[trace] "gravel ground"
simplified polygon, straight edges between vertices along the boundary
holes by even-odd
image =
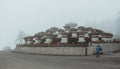
[[[0,52],[0,69],[120,69],[120,53],[116,53],[114,54],[112,53],[108,55],[101,55],[100,58],[96,58],[95,56],[56,56],[44,55],[40,55],[26,54],[16,53],[4,52]]]

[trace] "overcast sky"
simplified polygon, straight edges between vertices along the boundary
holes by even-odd
[[[118,12],[120,12],[120,0],[0,0],[0,39],[0,49],[1,49],[6,46],[11,46],[12,48],[15,47],[15,41],[17,38],[18,32],[22,30],[27,34],[25,35],[32,35],[38,32],[43,31],[44,31],[49,28],[54,26],[57,27],[62,28],[64,24],[71,22],[74,22],[79,24],[77,25],[88,26],[89,26],[101,29],[105,31],[115,33],[115,20],[116,20],[118,16]]]

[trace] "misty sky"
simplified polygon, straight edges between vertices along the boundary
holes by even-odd
[[[43,31],[44,31],[49,28],[54,26],[57,27],[62,28],[65,24],[70,22],[77,23],[79,24],[77,25],[88,26],[89,26],[101,29],[105,31],[115,33],[115,22],[118,16],[118,12],[120,12],[120,0],[0,0],[0,33],[1,31],[0,38],[0,49],[4,48],[6,46],[11,46],[13,49],[15,46],[15,40],[17,39],[18,33],[19,31],[23,30],[26,34],[27,35],[32,35],[38,32]]]

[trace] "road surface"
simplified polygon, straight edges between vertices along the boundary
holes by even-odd
[[[120,69],[120,53],[113,54],[107,55],[101,55],[101,57],[99,58],[94,57],[96,56],[56,56],[44,55],[40,55],[26,54],[16,53],[4,52],[0,52],[0,69]]]

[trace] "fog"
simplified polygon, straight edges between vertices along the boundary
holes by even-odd
[[[70,23],[71,22],[76,23],[79,25],[85,26],[89,26],[100,29],[104,30],[104,31],[113,33],[116,36],[120,37],[119,35],[120,25],[120,4],[120,0],[58,0],[60,1],[56,0],[0,0],[0,33],[1,31],[0,38],[0,49],[5,48],[3,47],[9,46],[13,48],[15,47],[15,40],[17,39],[18,33],[18,32],[22,30],[23,31],[27,34],[25,35],[33,35],[38,32],[43,31],[44,31],[49,28],[55,26],[53,27],[57,27],[62,28],[66,23]]]

